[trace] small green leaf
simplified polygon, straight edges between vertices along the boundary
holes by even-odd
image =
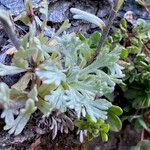
[[[108,133],[108,132],[110,128],[109,124],[104,124],[104,122],[101,126],[100,131],[102,131],[106,133]]]
[[[128,54],[128,49],[127,51],[124,47],[121,51],[120,57],[123,59],[127,58],[129,53]]]
[[[78,32],[77,35],[81,41],[84,41],[82,42],[86,41],[86,39],[82,33],[80,32]]]
[[[108,136],[105,132],[101,132],[102,141],[107,142],[108,140]]]
[[[118,106],[113,105],[108,109],[108,113],[109,112],[118,116],[119,116],[123,113],[122,109]]]
[[[123,18],[124,19],[121,19],[120,24],[121,30],[122,28],[125,32],[127,29],[127,23],[125,18]]]
[[[88,127],[88,125],[86,121],[79,120],[75,120],[74,122],[75,126],[76,126],[82,130],[89,128]]]
[[[96,48],[96,45],[97,47],[101,37],[101,34],[97,31],[95,31],[95,32],[91,34],[89,38],[88,43],[89,44],[91,48]]]
[[[113,132],[117,132],[120,131],[122,127],[122,123],[118,116],[111,113],[112,114],[108,113],[108,120],[107,118],[108,123],[110,126],[110,130],[115,131]]]
[[[141,51],[141,50],[142,49],[137,47],[133,45],[131,46],[130,46],[126,48],[129,53],[136,54]]]

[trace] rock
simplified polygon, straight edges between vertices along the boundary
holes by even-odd
[[[133,13],[134,20],[135,18],[136,20],[140,18],[141,18],[147,21],[148,22],[150,22],[150,18],[148,14],[144,8],[134,1],[130,0],[132,1],[125,1],[122,7],[118,13],[117,16],[120,18],[122,18],[127,11],[132,11]]]
[[[50,6],[49,8],[48,21],[50,21],[56,23],[61,23],[62,22],[67,18],[65,12],[66,14],[66,12],[69,8],[69,7],[71,4],[71,2],[65,1],[58,1],[58,2]]]
[[[2,7],[9,10],[11,13],[11,14],[16,16],[17,15],[23,11],[24,9],[24,5],[23,0],[0,0],[0,7]],[[32,0],[33,7],[38,7],[38,2],[41,0]]]
[[[107,1],[103,1],[99,3],[99,8],[98,9],[97,16],[101,18],[104,18],[108,17],[111,9],[111,6],[110,2]]]

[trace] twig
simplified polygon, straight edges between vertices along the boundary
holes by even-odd
[[[101,38],[97,47],[92,57],[87,63],[85,67],[89,65],[94,61],[95,61],[100,52],[100,48],[101,48],[105,40],[108,35],[110,29],[115,18],[117,11],[116,12],[114,8],[117,7],[115,5],[113,6],[108,19],[107,23],[105,28],[103,29]]]
[[[144,140],[145,129],[143,128],[142,127],[141,134],[141,141]]]
[[[142,142],[144,139],[145,130],[146,129],[142,128],[141,133],[141,138],[140,136]],[[140,145],[140,150],[142,150],[142,147]]]

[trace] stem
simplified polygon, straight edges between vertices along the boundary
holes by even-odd
[[[145,131],[143,127],[141,131],[141,141],[144,140],[144,135]]]
[[[142,129],[141,132],[141,141],[145,140],[144,139],[144,135],[145,131],[143,127]],[[140,145],[140,150],[142,150],[142,147]]]
[[[94,61],[95,61],[100,52],[100,50],[105,40],[108,35],[110,29],[115,18],[117,11],[114,10],[115,6],[114,7],[113,6],[109,16],[107,23],[105,28],[103,29],[101,38],[97,47],[92,57],[87,63],[85,66],[86,67],[92,63]]]

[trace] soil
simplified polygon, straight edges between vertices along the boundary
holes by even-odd
[[[140,134],[135,131],[133,126],[128,122],[125,123],[121,131],[117,133],[113,132],[110,132],[109,137],[109,141],[106,143],[102,142],[100,138],[97,138],[92,141],[88,142],[80,143],[75,131],[71,132],[70,130],[69,134],[64,134],[58,133],[57,137],[53,141],[52,139],[50,131],[44,131],[40,128],[38,128],[38,124],[41,119],[42,114],[36,112],[30,120],[25,130],[20,135],[16,136],[10,135],[5,131],[3,131],[4,121],[0,118],[0,150],[129,150],[132,146],[136,145],[140,138]],[[46,34],[49,38],[51,35],[51,31],[57,29],[62,23],[66,18],[69,18],[72,24],[72,28],[67,32],[77,31],[79,30],[88,37],[88,34],[98,29],[96,26],[89,24],[85,22],[74,20],[69,13],[69,8],[74,7],[82,9],[90,12],[95,14],[101,18],[106,22],[109,14],[111,0],[101,0],[100,2],[97,0],[91,1],[93,0],[82,0],[78,1],[72,0],[71,1],[67,0],[49,0],[49,9],[48,26],[45,32],[45,36]],[[123,6],[119,12],[116,18],[115,22],[118,22],[123,16],[125,12],[129,10],[133,11],[135,19],[142,18],[149,22],[150,22],[150,18],[144,8],[138,5],[132,0],[126,0]],[[13,46],[8,39],[2,28],[0,28],[0,62],[8,65],[11,61],[11,57],[6,56],[4,52],[9,48]],[[17,15],[24,10],[23,3],[18,3],[18,0],[0,0],[0,7],[7,9],[9,9],[13,16],[13,17]],[[4,82],[10,86],[17,82],[17,81],[23,74],[19,74],[15,76],[10,76],[0,77],[0,81]],[[21,26],[26,32],[29,29],[23,24],[16,22],[17,26]],[[121,98],[121,94],[117,96],[118,100],[114,102],[122,106]],[[39,0],[34,0],[34,8],[37,8],[37,3],[38,5]],[[23,32],[17,28],[18,32]],[[0,114],[2,109],[0,105]]]

